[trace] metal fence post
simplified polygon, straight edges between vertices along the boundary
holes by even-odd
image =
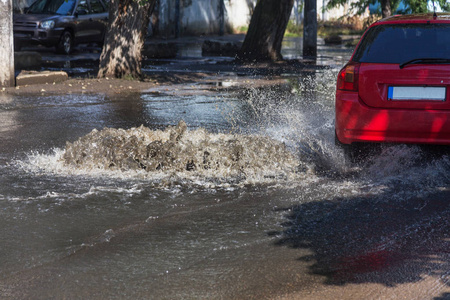
[[[303,57],[316,57],[317,55],[317,4],[316,0],[305,0],[304,7],[304,19],[303,42]]]
[[[12,12],[12,0],[0,0],[0,21],[1,19],[0,28],[0,86],[5,87],[14,86],[15,82],[14,65],[14,56],[13,35]]]

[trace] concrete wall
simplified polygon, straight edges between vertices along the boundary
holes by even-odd
[[[158,5],[155,9],[157,10],[156,14],[158,15],[158,22],[156,25],[158,28],[158,34],[162,36],[175,36],[176,27],[175,12],[175,8],[178,3],[174,0],[160,0]]]
[[[220,12],[220,6],[223,2],[223,0],[181,0],[180,23],[180,31],[181,35],[195,35],[219,33],[221,25],[223,27],[224,17],[224,11]]]
[[[233,28],[238,28],[249,24],[252,12],[257,0],[160,0],[159,7],[157,7],[158,23],[158,30],[160,36],[179,36],[200,35],[219,34],[231,32]]]

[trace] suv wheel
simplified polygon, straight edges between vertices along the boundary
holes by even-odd
[[[14,51],[21,51],[22,46],[21,43],[17,42],[14,42]]]
[[[72,34],[68,31],[65,31],[62,35],[58,44],[56,47],[56,49],[58,53],[67,54],[67,55],[71,53],[73,49],[73,38]]]

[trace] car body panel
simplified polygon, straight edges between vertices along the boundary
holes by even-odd
[[[413,109],[388,109],[372,108],[364,104],[355,92],[337,91],[336,96],[336,134],[339,141],[344,144],[350,144],[356,142],[378,142],[401,143],[445,144],[450,144],[450,110],[437,110],[427,109],[423,110]]]
[[[107,18],[105,18],[105,14],[90,14],[88,15],[79,15],[77,19],[75,35],[75,41],[79,43],[82,42],[98,42],[103,40],[105,32]]]
[[[370,107],[377,108],[396,108],[419,109],[450,109],[450,99],[449,95],[450,89],[450,65],[445,66],[441,65],[410,65],[400,70],[398,64],[369,64],[361,63],[359,70],[359,96],[362,102]],[[446,101],[439,101],[428,99],[419,100],[407,99],[400,101],[391,99],[388,94],[390,87],[444,87],[446,90]]]

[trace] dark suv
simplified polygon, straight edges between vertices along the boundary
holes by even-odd
[[[95,43],[102,44],[104,40],[108,19],[108,3],[103,0],[38,0],[25,10],[25,14],[20,14],[14,15],[14,41],[16,50],[20,50],[22,46],[39,44],[48,47],[56,47],[57,53],[70,54],[75,44],[84,43]]]

